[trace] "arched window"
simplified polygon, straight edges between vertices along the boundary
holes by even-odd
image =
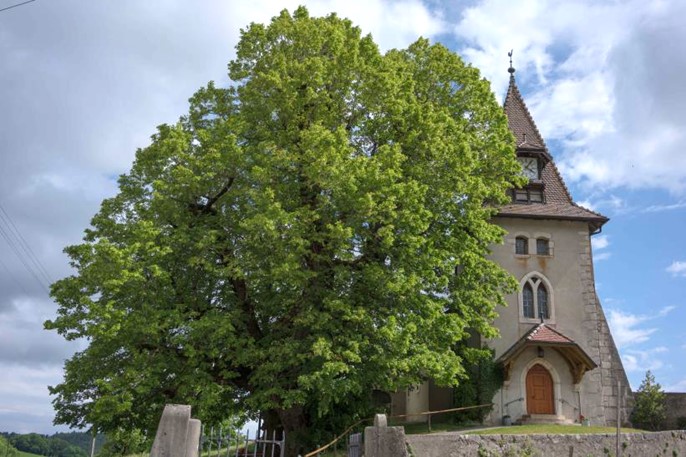
[[[538,238],[536,241],[536,250],[537,255],[546,255],[544,256],[550,255],[550,251],[549,240],[545,238]]]
[[[547,320],[552,318],[552,307],[551,292],[549,284],[543,278],[537,274],[530,274],[522,283],[521,308],[521,317],[528,319],[542,319]]]
[[[523,288],[522,294],[523,306],[523,313],[524,317],[530,318],[534,318],[534,297],[533,290],[530,284],[526,283]]]
[[[548,294],[544,284],[539,282],[537,290],[537,303],[539,312],[538,316],[544,319],[548,319],[550,318],[548,306]]]
[[[523,236],[518,236],[515,240],[515,253],[524,255],[528,254],[528,238],[527,238]]]

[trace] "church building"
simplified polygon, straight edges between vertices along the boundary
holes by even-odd
[[[492,246],[492,258],[513,275],[519,283],[518,292],[507,297],[508,307],[500,309],[494,324],[500,331],[500,338],[482,342],[495,350],[495,358],[503,366],[504,383],[492,400],[494,407],[486,421],[491,424],[544,422],[573,423],[587,420],[593,425],[611,425],[628,420],[630,391],[628,380],[595,289],[591,237],[599,233],[609,218],[578,205],[574,202],[522,97],[515,80],[514,69],[510,66],[510,82],[504,105],[510,128],[516,139],[516,153],[528,182],[524,187],[511,190],[512,203],[502,207],[494,221],[507,231],[503,245]],[[451,393],[428,382],[422,386],[392,395],[392,414],[408,414],[447,408],[452,404]],[[426,420],[426,416],[412,416],[417,421]]]

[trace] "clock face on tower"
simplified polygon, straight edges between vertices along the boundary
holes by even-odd
[[[523,175],[531,180],[535,180],[539,179],[538,159],[533,157],[519,157],[518,159],[522,167],[522,171]]]

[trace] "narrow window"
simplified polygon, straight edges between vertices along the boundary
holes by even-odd
[[[544,238],[540,238],[536,240],[537,255],[550,255],[549,244],[549,240]]]
[[[530,284],[526,283],[523,288],[522,296],[523,298],[523,313],[524,317],[529,318],[534,318],[534,299],[533,290]]]
[[[542,283],[539,283],[537,290],[537,301],[539,313],[539,317],[541,317],[544,319],[549,319],[548,295],[547,291],[545,287]]]
[[[515,244],[515,253],[518,254],[528,254],[528,238],[524,237],[516,237]]]

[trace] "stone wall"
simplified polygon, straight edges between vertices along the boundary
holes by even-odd
[[[668,430],[675,430],[679,428],[677,423],[678,417],[686,417],[686,393],[666,393],[666,417],[661,428]]]
[[[414,457],[453,457],[468,456],[491,457],[501,456],[520,457],[546,457],[550,456],[579,457],[604,457],[615,456],[616,438],[614,434],[564,435],[464,435],[452,433],[425,435],[408,435],[406,439]],[[669,431],[667,432],[624,434],[620,435],[620,455],[624,457],[663,456],[686,456],[686,431]]]

